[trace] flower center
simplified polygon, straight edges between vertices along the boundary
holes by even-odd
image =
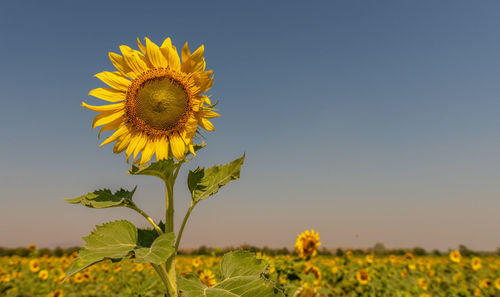
[[[133,80],[127,92],[126,105],[126,111],[129,121],[132,125],[140,130],[152,135],[169,135],[176,131],[180,130],[186,122],[191,111],[191,101],[192,95],[189,88],[189,82],[178,74],[173,72],[168,69],[153,69],[142,74]]]

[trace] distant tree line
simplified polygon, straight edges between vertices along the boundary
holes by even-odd
[[[365,249],[346,249],[344,248],[330,249],[323,247],[318,250],[318,255],[330,255],[343,256],[349,250],[355,255],[364,255],[368,254],[385,255],[404,255],[408,253],[412,253],[416,256],[434,255],[436,256],[447,255],[450,251],[441,251],[436,249],[428,251],[421,247],[417,247],[406,249],[388,249],[381,243],[376,243],[373,247]],[[212,255],[217,256],[222,255],[230,251],[241,249],[250,251],[255,253],[260,252],[270,256],[285,255],[293,254],[293,251],[286,248],[270,248],[266,246],[259,247],[246,244],[241,246],[233,247],[218,248],[203,246],[196,249],[181,249],[178,253],[182,255]],[[63,248],[59,247],[52,249],[44,248],[33,250],[27,247],[9,248],[0,247],[0,257],[9,256],[14,256],[27,257],[34,253],[39,256],[54,256],[59,257],[64,256],[68,256],[78,251],[80,247]],[[495,252],[481,251],[475,251],[468,248],[464,245],[460,245],[458,249],[463,257],[478,256],[496,255],[500,256],[500,246]]]

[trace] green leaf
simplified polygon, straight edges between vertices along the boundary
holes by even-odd
[[[135,192],[137,187],[136,187],[131,191],[121,189],[113,193],[108,189],[97,190],[95,191],[79,197],[71,199],[62,199],[68,202],[74,204],[81,204],[87,207],[94,208],[104,208],[134,205],[132,198]]]
[[[193,202],[197,202],[217,193],[221,187],[229,183],[230,181],[238,179],[240,176],[240,171],[244,161],[245,155],[225,165],[216,165],[206,169],[204,168],[198,168],[188,173],[188,187],[191,193]]]
[[[66,274],[66,279],[78,272],[92,265],[107,259],[114,261],[120,261],[124,259],[135,258],[137,262],[141,263],[148,262],[155,264],[159,264],[166,261],[170,257],[174,251],[174,247],[175,237],[174,233],[165,233],[158,236],[155,230],[147,229],[138,229],[131,223],[125,220],[121,220],[103,224],[99,226],[88,236],[83,238],[86,243],[79,252],[78,257],[72,264]]]
[[[140,263],[149,262],[155,264],[160,264],[164,262],[172,255],[174,251],[175,236],[172,232],[170,233],[165,233],[156,238],[152,244],[150,248],[139,248],[134,251],[135,253],[136,262]]]
[[[225,254],[221,262],[221,274],[223,279],[224,279],[236,276],[253,276],[262,274],[266,268],[266,264],[261,260],[256,258],[252,253],[244,251],[236,251]]]
[[[284,297],[283,293],[277,290],[272,282],[262,277],[262,273],[265,271],[266,267],[261,260],[256,260],[252,253],[239,251],[225,254],[221,263],[221,268],[222,280],[211,289],[202,284],[199,279],[189,278],[179,278],[178,285],[185,297],[257,297]]]
[[[129,174],[134,175],[144,175],[155,176],[160,178],[167,183],[169,178],[173,173],[173,172],[178,165],[171,159],[165,159],[167,160],[162,160],[154,162],[148,165],[138,165],[140,166],[133,165],[131,169],[128,172]]]
[[[83,238],[86,243],[81,251],[79,252],[78,259],[72,264],[67,273],[66,279],[67,278],[91,265],[106,259],[120,259],[129,256],[130,252],[135,249],[138,238],[137,228],[131,223],[125,220],[121,220],[103,224],[100,226],[96,226],[96,229],[88,236]]]

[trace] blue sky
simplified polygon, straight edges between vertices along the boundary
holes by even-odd
[[[176,189],[176,221],[178,225],[189,203],[185,179],[189,168],[230,161],[245,152],[247,156],[240,180],[223,189],[217,196],[198,205],[185,232],[183,247],[236,245],[244,243],[292,248],[296,235],[310,227],[320,232],[323,245],[330,247],[367,247],[381,241],[388,247],[456,248],[461,243],[476,249],[492,250],[500,246],[498,237],[500,180],[500,34],[499,3],[494,1],[331,1],[308,3],[301,1],[43,1],[3,1],[0,5],[0,136],[1,140],[0,169],[0,246],[20,246],[34,242],[41,246],[74,245],[98,223],[124,218],[146,227],[144,220],[127,209],[95,210],[65,204],[60,198],[72,198],[101,187],[138,187],[135,200],[158,221],[163,216],[163,190],[161,182],[153,178],[128,176],[124,155],[113,155],[111,146],[98,148],[97,132],[90,129],[94,113],[81,107],[80,102],[101,103],[86,94],[102,84],[92,75],[113,68],[108,59],[108,51],[118,52],[122,43],[136,48],[136,38],[147,36],[159,44],[168,36],[179,49],[187,40],[193,49],[204,43],[208,69],[214,69],[215,83],[209,94],[219,100],[220,118],[214,120],[216,132],[207,134],[207,147],[181,173]]]

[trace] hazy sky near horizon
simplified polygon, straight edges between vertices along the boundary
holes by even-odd
[[[240,180],[225,187],[216,196],[197,205],[185,231],[182,247],[239,245],[243,243],[291,248],[298,233],[311,228],[320,232],[324,247],[367,247],[381,241],[388,247],[456,248],[460,243],[474,249],[492,250],[500,246],[500,181],[500,2],[492,1],[350,1],[1,1],[0,5],[0,140],[0,246],[24,246],[34,242],[40,246],[75,245],[99,223],[124,218],[146,227],[146,221],[128,209],[95,210],[64,203],[60,198],[72,198],[102,187],[137,189],[135,201],[158,221],[163,217],[164,193],[161,181],[151,177],[128,176],[124,155],[112,154],[112,144],[98,149],[97,131],[90,130],[95,113],[80,107],[82,101],[97,105],[102,102],[86,95],[92,89],[101,86],[94,73],[114,70],[108,58],[108,51],[118,52],[122,43],[136,48],[136,38],[146,36],[160,44],[169,35],[178,49],[187,41],[193,50],[204,43],[208,69],[214,69],[215,83],[209,94],[219,102],[221,117],[213,121],[217,131],[206,134],[207,147],[182,170],[176,186],[176,230],[190,202],[185,182],[188,168],[231,161],[245,152],[247,156]]]

